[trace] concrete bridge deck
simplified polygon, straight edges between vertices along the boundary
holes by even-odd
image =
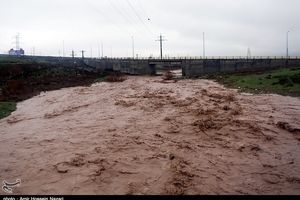
[[[207,57],[203,58],[199,57],[187,57],[165,58],[161,59],[157,58],[141,58],[137,59],[127,58],[104,58],[100,59],[90,58],[74,58],[68,57],[64,58],[60,57],[34,56],[22,56],[16,58],[21,59],[30,60],[30,61],[47,63],[55,65],[60,65],[66,67],[75,67],[81,70],[97,73],[100,73],[108,70],[111,71],[118,71],[124,73],[135,75],[155,75],[158,70],[167,69],[182,69],[183,76],[191,77],[209,74],[242,72],[275,69],[281,67],[300,67],[300,57]],[[0,61],[4,58],[13,58],[7,55],[0,55]]]
[[[280,68],[281,67],[295,67],[300,66],[300,58],[296,57],[282,58],[267,58],[258,57],[254,58],[226,58],[222,59],[218,58],[208,59],[182,59],[180,58],[164,59],[99,59],[101,60],[95,59],[85,59],[85,63],[99,69],[99,68],[112,70],[132,74],[149,74],[153,75],[157,73],[157,70],[177,68],[182,69],[182,75],[188,77],[192,77],[204,75],[208,74],[229,73],[257,71]]]

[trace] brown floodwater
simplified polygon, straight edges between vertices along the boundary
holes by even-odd
[[[12,115],[0,121],[0,178],[10,182],[21,179],[21,186],[13,188],[14,194],[300,194],[300,99],[275,95],[262,95],[240,94],[235,90],[225,88],[217,83],[209,80],[185,80],[164,82],[161,77],[128,77],[123,83],[98,83],[88,87],[77,87],[42,93],[28,100],[18,103],[18,108]]]

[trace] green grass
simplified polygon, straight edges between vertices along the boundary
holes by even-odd
[[[222,77],[216,78],[221,82],[227,86],[237,88],[244,92],[261,93],[275,93],[285,95],[300,96],[300,68],[287,69],[281,69],[262,73],[256,74],[252,74],[230,75],[226,75]]]
[[[16,110],[16,103],[14,102],[0,102],[0,119],[4,118],[8,116],[14,111]]]

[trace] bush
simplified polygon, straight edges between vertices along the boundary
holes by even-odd
[[[165,80],[173,80],[174,78],[174,74],[169,70],[165,72],[163,78]]]
[[[123,74],[122,74],[119,72],[113,72],[111,73],[107,76],[105,77],[105,81],[110,82],[122,82],[126,80],[126,79]]]
[[[0,102],[0,119],[6,117],[10,115],[11,113],[12,112],[16,110],[16,103],[14,102]]]

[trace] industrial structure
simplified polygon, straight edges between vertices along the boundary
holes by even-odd
[[[19,56],[25,55],[25,51],[21,48],[20,47],[20,34],[18,33],[15,37],[15,39],[16,49],[13,49],[13,48],[9,50],[8,54],[10,55]]]
[[[13,48],[9,50],[8,54],[11,55],[18,56],[25,55],[25,52],[22,48],[14,50]]]

